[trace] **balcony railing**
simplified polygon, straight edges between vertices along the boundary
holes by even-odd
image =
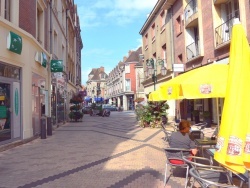
[[[233,23],[233,19],[236,17],[233,17],[233,18],[227,21],[216,28],[215,29],[216,45],[217,46],[222,45],[222,44],[227,42],[231,39],[231,35]]]
[[[200,47],[199,42],[193,42],[193,43],[189,45],[186,47],[187,53],[187,61],[189,61],[191,59],[196,57],[200,55]]]
[[[185,20],[186,20],[198,11],[197,4],[197,0],[191,0],[187,5],[185,8],[184,13],[185,11]]]

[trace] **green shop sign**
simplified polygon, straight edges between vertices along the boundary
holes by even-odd
[[[48,61],[47,60],[47,56],[43,51],[41,54],[42,58],[42,60],[41,65],[46,68],[47,63]]]
[[[22,50],[22,37],[10,31],[7,37],[7,49],[8,49],[13,52],[19,54],[21,54]]]
[[[51,72],[63,72],[63,61],[61,60],[51,60]]]

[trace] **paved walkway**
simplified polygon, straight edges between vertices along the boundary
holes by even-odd
[[[110,117],[92,117],[85,115],[82,122],[72,122],[60,127],[53,131],[53,135],[44,139],[37,139],[28,143],[0,153],[0,188],[28,188],[32,187],[47,188],[143,188],[152,188],[163,187],[163,177],[165,165],[165,154],[162,149],[166,146],[163,140],[164,135],[160,129],[142,128],[138,126],[133,112],[127,112],[112,112]],[[183,187],[184,181],[183,177],[175,177],[169,179],[167,187]]]

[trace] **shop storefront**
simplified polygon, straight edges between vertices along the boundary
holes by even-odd
[[[20,68],[8,65],[3,62],[0,62],[0,144],[12,141],[21,137],[21,129],[20,100]]]
[[[41,131],[40,124],[41,116],[44,115],[45,115],[45,106],[47,105],[45,102],[45,94],[44,90],[45,86],[45,78],[44,78],[37,74],[33,73],[32,74],[32,121],[33,135],[40,135]]]

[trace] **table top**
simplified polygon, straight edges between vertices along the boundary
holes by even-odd
[[[217,141],[218,140],[211,140],[211,138],[207,138],[205,139],[196,139],[194,140],[197,145],[216,145]]]

